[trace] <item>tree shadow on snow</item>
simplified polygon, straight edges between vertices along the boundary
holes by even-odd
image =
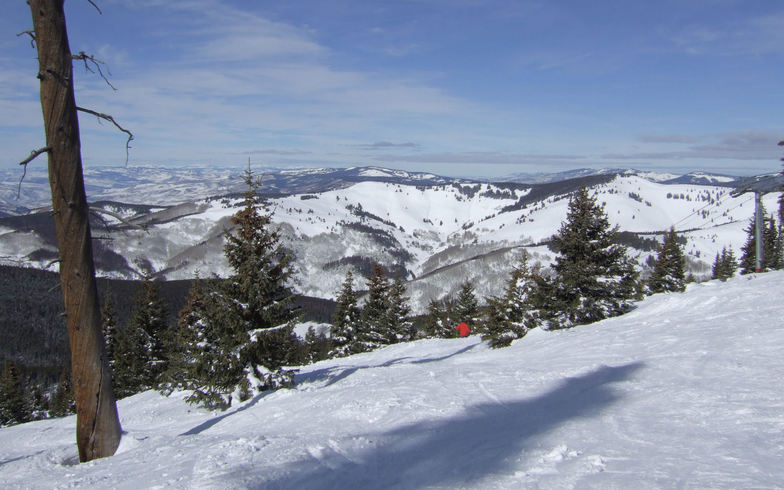
[[[610,384],[628,379],[644,365],[638,362],[614,367],[604,366],[587,374],[567,379],[552,391],[533,398],[507,402],[485,403],[467,407],[465,415],[441,420],[420,421],[387,433],[359,435],[355,437],[331,441],[339,446],[276,470],[276,476],[258,474],[253,468],[240,469],[244,485],[256,481],[259,488],[335,489],[356,488],[416,488],[436,486],[476,485],[485,476],[512,472],[529,449],[537,447],[536,438],[572,420],[596,416],[620,399]]]
[[[235,410],[228,411],[218,416],[214,417],[179,435],[184,436],[197,435],[209,429],[228,417],[246,410],[254,406],[265,396],[273,391],[266,391],[256,395],[249,401]]]
[[[357,371],[371,368],[386,367],[402,363],[411,357],[407,356],[386,361],[380,364],[355,366],[334,366],[317,370],[297,376],[297,384],[309,382],[317,382],[325,379],[328,381],[321,387],[326,387],[336,383],[341,380],[346,378]],[[480,344],[474,344],[464,347],[452,353],[436,358],[431,358],[419,359],[409,362],[412,364],[420,364],[441,361],[466,352],[474,348]]]

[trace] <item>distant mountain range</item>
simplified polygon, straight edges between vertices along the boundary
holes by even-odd
[[[373,167],[358,167],[342,169],[272,170],[262,173],[264,196],[286,246],[294,256],[293,287],[303,295],[334,298],[347,271],[354,271],[360,289],[374,261],[407,280],[407,288],[417,310],[422,310],[429,300],[451,294],[466,280],[472,280],[480,296],[500,294],[510,268],[523,251],[546,267],[555,257],[546,245],[565,217],[569,193],[584,185],[605,205],[609,221],[620,228],[621,237],[644,270],[663,232],[674,226],[685,239],[689,270],[698,277],[708,276],[714,255],[725,246],[733,248],[738,256],[753,209],[750,195],[731,197],[731,186],[740,182],[737,178],[699,173],[676,176],[624,170],[577,171],[538,177],[537,184],[512,181],[488,183]],[[96,216],[93,221],[94,249],[99,274],[109,277],[134,279],[147,274],[170,280],[229,273],[223,253],[223,235],[231,228],[230,217],[241,206],[242,170],[133,168],[89,170],[86,175],[88,191]],[[52,269],[57,252],[51,217],[46,209],[48,186],[45,175],[33,173],[24,180],[20,202],[7,197],[16,194],[16,184],[4,180],[3,201],[8,216],[0,219],[0,264]],[[765,197],[767,209],[777,209],[776,193]]]
[[[242,180],[243,168],[212,167],[175,167],[136,166],[132,167],[97,167],[85,169],[86,190],[90,201],[114,201],[137,204],[171,205],[211,197],[243,192]],[[428,186],[452,183],[466,183],[472,180],[440,176],[423,172],[411,172],[368,166],[362,167],[307,169],[277,169],[269,168],[260,170],[263,182],[262,192],[268,195],[315,193],[344,188],[359,182],[385,182],[406,185],[421,185]],[[750,178],[695,172],[682,175],[640,171],[632,169],[594,169],[585,168],[555,173],[516,174],[496,179],[474,180],[478,182],[510,182],[528,184],[545,184],[598,175],[636,175],[652,181],[667,184],[689,184],[733,186]],[[21,170],[0,170],[0,216],[20,215],[50,205],[50,191],[46,169],[30,168],[20,187]]]

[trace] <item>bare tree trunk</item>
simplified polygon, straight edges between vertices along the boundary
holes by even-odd
[[[48,151],[48,167],[60,261],[60,274],[70,342],[72,375],[77,412],[77,440],[80,462],[113,455],[119,445],[121,430],[112,388],[111,375],[106,362],[92,252],[87,204],[82,171],[79,128],[73,88],[72,61],[67,35],[63,5],[65,0],[28,0],[32,12],[39,63],[40,94]]]

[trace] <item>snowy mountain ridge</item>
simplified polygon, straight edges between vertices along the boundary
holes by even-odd
[[[119,401],[118,408],[125,433],[116,456],[77,465],[74,416],[35,422],[0,429],[0,486],[4,488],[265,488],[288,489],[363,488],[779,488],[784,480],[784,396],[779,385],[784,374],[783,271],[689,285],[685,293],[651,295],[626,315],[564,331],[533,331],[507,348],[492,351],[476,337],[396,344],[376,351],[301,367],[294,387],[264,394],[225,412],[210,412],[184,404],[182,393],[166,398],[150,391]]]
[[[663,184],[635,175],[599,175],[546,184],[452,182],[421,185],[433,176],[403,176],[417,183],[399,183],[384,176],[376,180],[348,180],[358,169],[349,170],[331,190],[268,196],[267,203],[287,247],[294,254],[294,288],[302,294],[333,299],[349,269],[357,276],[367,274],[375,261],[408,280],[407,287],[416,311],[421,311],[430,299],[451,294],[465,279],[474,281],[479,297],[499,294],[512,265],[524,250],[535,260],[547,266],[555,257],[546,244],[565,218],[569,193],[584,185],[605,205],[609,221],[623,232],[633,255],[642,264],[651,255],[660,236],[673,225],[685,238],[690,270],[699,277],[708,276],[713,258],[726,245],[738,255],[746,236],[744,230],[754,210],[750,195],[731,197],[729,187],[713,185]],[[230,218],[242,203],[236,194],[218,198],[206,198],[168,207],[133,206],[112,202],[99,202],[94,205],[113,213],[94,220],[95,253],[100,275],[133,279],[148,274],[169,279],[189,279],[195,276],[226,275],[229,270],[223,254],[223,234],[231,227]],[[0,263],[44,268],[57,256],[48,213],[0,218]],[[765,196],[766,208],[776,210],[778,193]],[[296,173],[301,185],[306,177]],[[122,223],[112,215],[124,217]]]

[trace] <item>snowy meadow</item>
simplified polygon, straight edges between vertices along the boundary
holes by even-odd
[[[779,488],[784,485],[784,307],[784,271],[690,285],[685,293],[658,294],[647,298],[624,316],[556,332],[534,330],[507,348],[491,350],[475,336],[462,339],[426,340],[393,345],[368,353],[321,362],[300,368],[295,387],[258,396],[224,412],[212,412],[185,404],[183,392],[166,398],[151,390],[118,402],[124,436],[116,456],[79,465],[74,437],[75,416],[46,420],[0,429],[0,488],[277,488],[281,489],[440,488]]]

